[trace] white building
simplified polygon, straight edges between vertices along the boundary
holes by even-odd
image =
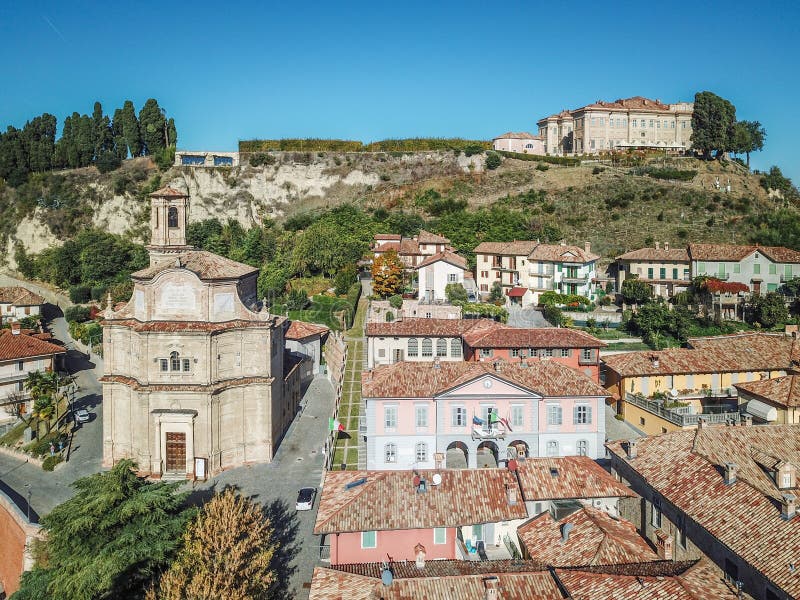
[[[443,302],[447,301],[445,289],[448,284],[461,284],[468,292],[472,292],[473,298],[475,294],[475,282],[467,268],[468,264],[464,258],[448,250],[445,250],[427,258],[417,266],[419,291],[418,297],[421,303]]]
[[[530,154],[541,155],[545,154],[545,149],[544,138],[539,136],[535,136],[527,132],[508,132],[493,138],[493,149],[499,151],[505,151],[522,154]]]
[[[16,287],[6,287],[0,288],[0,322],[16,321],[23,318],[31,316],[39,316],[41,313],[41,307],[45,301],[40,295],[34,293],[23,287],[14,286]]]

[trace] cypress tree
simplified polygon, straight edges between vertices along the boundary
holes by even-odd
[[[142,155],[142,137],[134,106],[131,100],[126,100],[123,106],[120,117],[123,135],[125,139],[127,147],[131,157],[136,157]]]
[[[156,100],[151,98],[147,100],[139,114],[139,119],[140,129],[144,146],[144,155],[157,155],[161,153],[165,147],[165,118]]]

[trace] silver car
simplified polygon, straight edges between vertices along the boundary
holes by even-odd
[[[90,421],[91,417],[90,413],[85,409],[77,409],[75,412],[75,421],[79,423],[87,423]]]
[[[312,510],[316,492],[316,488],[303,488],[299,491],[296,503],[296,511]]]

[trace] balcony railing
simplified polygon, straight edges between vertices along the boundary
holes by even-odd
[[[645,399],[633,394],[627,393],[625,399],[628,402],[668,421],[680,427],[696,426],[701,418],[708,424],[718,424],[725,423],[731,420],[738,421],[740,417],[739,412],[704,413],[705,414],[687,414],[688,407],[681,407],[677,409],[665,409],[661,402]]]
[[[787,282],[797,278],[800,278],[800,275],[796,275],[788,274],[790,275],[785,274],[781,274],[783,275],[780,275],[780,281],[783,282]]]
[[[22,381],[26,379],[28,374],[27,372],[19,372],[11,375],[0,376],[0,384],[10,383],[11,382]]]
[[[554,275],[554,271],[551,269],[547,269],[549,270],[544,270],[543,272],[529,271],[528,273],[529,277],[551,277]]]
[[[584,284],[588,282],[590,278],[589,275],[575,275],[573,276],[565,274],[566,275],[562,275],[561,281],[565,283],[569,283]]]

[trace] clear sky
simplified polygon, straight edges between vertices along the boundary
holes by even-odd
[[[108,113],[130,98],[138,108],[152,96],[176,119],[180,149],[234,150],[238,140],[262,137],[334,137],[368,141],[390,137],[451,136],[488,139],[507,130],[536,132],[536,121],[545,115],[595,101],[642,95],[668,102],[692,99],[695,91],[710,90],[734,102],[738,119],[759,120],[768,131],[766,150],[752,157],[755,169],[777,164],[800,184],[800,119],[795,115],[800,97],[800,1],[599,2],[575,0],[567,2],[436,2],[252,2],[189,0],[182,2],[30,2],[0,2],[0,51],[4,71],[0,88],[0,124],[22,126],[27,119],[47,111],[62,119],[74,111],[91,113],[93,102],[100,99]]]

